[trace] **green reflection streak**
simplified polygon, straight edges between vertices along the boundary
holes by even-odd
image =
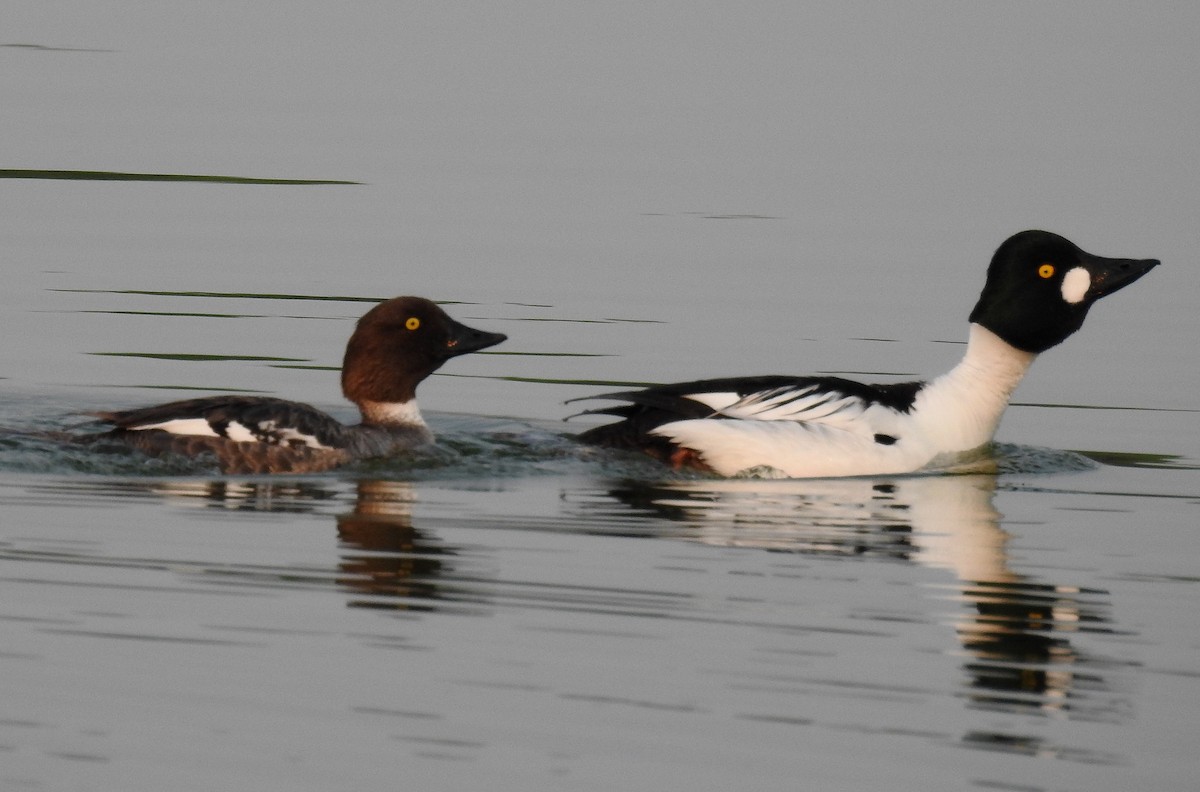
[[[208,387],[181,385],[169,385],[139,384],[125,385],[118,384],[101,386],[108,388],[141,389],[197,391],[204,392],[262,394],[271,392],[259,389],[252,389],[229,387]]]
[[[594,319],[568,318],[539,317],[519,317],[513,321],[536,322],[598,324],[618,323],[657,324],[666,324],[664,320],[641,319],[602,318]]]
[[[270,368],[321,371],[341,371],[341,366],[310,365],[296,364],[272,364]]]
[[[463,374],[436,372],[434,376],[484,379],[523,383],[579,385],[606,387],[636,388],[651,387],[660,383],[633,381],[576,379],[548,378],[515,376],[493,375]]]
[[[387,298],[352,296],[337,296],[261,293],[232,293],[193,291],[124,290],[94,289],[80,289],[62,288],[50,290],[58,292],[101,294],[118,294],[146,296],[258,299],[283,300],[330,301],[339,302],[363,302],[378,303]],[[468,304],[452,301],[434,301],[440,304]]]
[[[172,312],[138,311],[129,310],[125,311],[111,310],[83,310],[76,312],[87,314],[120,315],[164,317],[220,318],[256,318],[260,319],[275,318],[267,315],[233,314],[186,312]],[[320,318],[318,317],[302,317],[306,318]]]
[[[16,179],[68,180],[125,181],[158,182],[194,182],[232,184],[273,185],[357,185],[362,183],[348,180],[325,180],[260,178],[194,174],[162,174],[71,170],[0,169],[0,178]]]
[[[88,355],[144,358],[193,362],[226,361],[288,362],[304,362],[308,359],[266,356],[225,355],[205,354],[170,353],[109,352],[89,352]]]
[[[477,354],[485,354],[503,356],[557,357],[579,357],[583,358],[598,357],[611,357],[616,355],[605,353],[582,353],[560,352],[530,352],[488,351]]]

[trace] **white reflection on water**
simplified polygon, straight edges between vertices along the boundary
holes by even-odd
[[[967,689],[963,694],[971,706],[996,710],[1054,712],[1090,719],[1118,720],[1129,715],[1125,704],[1115,697],[1105,677],[1113,662],[1085,654],[1071,644],[1073,634],[1113,632],[1107,591],[1058,584],[1012,570],[1006,550],[1010,535],[1001,527],[1002,516],[992,504],[998,480],[992,475],[945,475],[871,479],[796,481],[696,481],[651,485],[630,481],[603,492],[587,491],[571,494],[585,518],[589,512],[610,513],[614,500],[642,514],[657,514],[670,522],[661,535],[713,545],[830,556],[910,561],[951,571],[957,581],[950,596],[963,606],[953,621],[966,660]]]

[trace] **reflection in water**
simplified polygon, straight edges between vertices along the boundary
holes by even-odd
[[[343,549],[336,570],[323,566],[264,565],[233,559],[154,560],[76,557],[70,559],[59,551],[55,557],[77,563],[92,563],[159,566],[169,562],[192,579],[228,586],[337,587],[366,596],[349,600],[349,606],[406,610],[432,610],[431,600],[442,600],[439,610],[449,603],[479,602],[487,598],[475,587],[467,594],[459,584],[453,598],[447,593],[452,586],[436,580],[450,570],[445,560],[458,552],[434,537],[413,527],[411,509],[415,496],[411,482],[357,480],[353,510],[336,515],[337,535]],[[343,483],[332,480],[289,480],[275,478],[259,480],[213,479],[209,480],[77,479],[51,481],[31,486],[30,490],[61,503],[164,498],[178,506],[220,510],[232,514],[327,514],[331,505],[347,497]]]
[[[974,606],[977,612],[958,625],[960,641],[976,660],[965,665],[973,680],[969,697],[975,706],[1005,710],[1066,711],[1074,717],[1111,719],[1120,714],[1105,707],[1090,706],[1088,694],[1107,687],[1102,676],[1094,670],[1104,663],[1082,655],[1072,646],[1068,636],[1081,632],[1111,632],[1104,591],[1022,582],[1009,584],[979,581],[964,590],[964,598]]]
[[[358,182],[343,180],[325,180],[268,178],[191,174],[134,173],[105,171],[7,169],[0,169],[0,179],[45,179],[68,180],[131,181],[169,182],[195,182],[229,184],[268,185],[352,185]],[[0,45],[1,46],[28,46],[40,49],[48,49],[35,45]],[[90,51],[105,52],[109,50],[67,50],[71,51]]]
[[[177,559],[94,556],[92,547],[0,549],[1,556],[159,569],[168,563],[190,582],[242,589],[314,588],[346,592],[348,606],[393,611],[479,612],[519,608],[702,620],[711,615],[688,593],[545,581],[537,576],[498,577],[464,546],[447,546],[435,532],[439,525],[659,538],[818,556],[834,563],[914,563],[952,573],[952,600],[960,605],[946,620],[955,629],[965,680],[947,684],[970,708],[1000,713],[1117,722],[1128,716],[1110,678],[1116,663],[1087,651],[1080,635],[1113,632],[1107,592],[1066,585],[1013,570],[1007,547],[1009,540],[993,502],[996,476],[964,475],[804,481],[692,480],[657,483],[572,478],[573,486],[546,488],[557,504],[545,513],[523,498],[530,492],[520,483],[479,496],[521,495],[521,505],[510,514],[499,505],[476,514],[424,514],[424,530],[413,525],[416,484],[407,481],[315,479],[286,480],[74,479],[41,482],[21,490],[60,504],[166,498],[176,505],[218,509],[237,520],[221,519],[226,529],[251,516],[251,525],[272,525],[316,541],[315,555],[307,564],[255,563],[241,556]],[[1121,759],[1050,742],[1019,729],[992,731],[975,728],[958,738],[965,747],[1105,763]],[[327,549],[330,520],[335,522],[339,545],[336,561]],[[302,520],[261,521],[262,514],[312,515]],[[933,600],[948,586],[931,583]]]
[[[262,512],[304,514],[315,512],[321,503],[336,498],[336,491],[319,482],[284,482],[280,483],[215,479],[199,481],[173,480],[145,483],[133,480],[118,482],[103,482],[104,489],[132,490],[138,488],[177,499],[193,499],[202,506],[238,512]]]
[[[380,480],[360,480],[357,484],[357,497],[354,510],[337,516],[338,537],[345,552],[341,555],[339,585],[370,597],[350,600],[350,606],[398,609],[430,609],[429,605],[421,606],[420,601],[440,599],[440,594],[436,579],[447,570],[445,558],[455,552],[412,526],[413,487],[411,483]]]
[[[349,600],[349,606],[401,610],[432,610],[431,601],[446,597],[436,579],[448,570],[444,560],[456,552],[412,525],[413,484],[405,481],[358,480],[353,509],[336,516],[337,534],[343,550],[334,582],[337,586],[366,596]],[[157,494],[180,498],[194,498],[205,505],[226,510],[283,513],[314,513],[324,501],[336,500],[341,493],[322,482],[266,480],[218,480],[170,481],[147,484],[131,481],[129,485],[149,487]],[[329,576],[310,574],[307,580],[326,586]],[[290,582],[297,580],[293,569],[285,573]]]
[[[651,484],[624,481],[603,491],[574,491],[568,498],[590,514],[611,515],[615,502],[642,515],[667,519],[672,526],[667,533],[677,538],[708,544],[861,559],[872,558],[911,561],[953,572],[956,592],[965,609],[954,620],[959,643],[969,658],[962,666],[968,677],[964,695],[972,708],[1112,721],[1125,715],[1103,673],[1110,661],[1090,656],[1071,642],[1078,633],[1112,632],[1106,591],[1055,584],[1017,573],[1010,566],[1006,547],[1009,537],[992,502],[997,480],[992,474],[808,481],[698,480]],[[972,746],[1009,745],[1022,737],[995,733],[987,741],[974,731],[968,740]]]

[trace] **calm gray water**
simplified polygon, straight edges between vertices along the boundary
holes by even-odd
[[[1171,4],[1066,3],[987,6],[663,3],[638,6],[535,4],[210,4],[10,2],[0,43],[0,225],[6,280],[0,318],[0,788],[17,790],[580,789],[1184,790],[1195,787],[1195,721],[1200,709],[1200,364],[1195,338],[1199,9]],[[1098,254],[1161,258],[1165,266],[1095,309],[1081,333],[1037,362],[1001,426],[996,473],[811,482],[685,480],[644,462],[577,449],[565,401],[619,384],[738,374],[829,372],[881,381],[936,375],[956,362],[990,251],[1027,226],[1059,231]],[[312,477],[225,478],[199,467],[65,450],[44,436],[85,426],[84,411],[241,389],[310,401],[350,419],[335,373],[354,320],[375,300],[406,292],[442,300],[455,317],[511,336],[501,348],[454,360],[421,387],[421,402],[444,443],[439,453]]]

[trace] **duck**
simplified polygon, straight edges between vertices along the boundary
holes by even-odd
[[[949,371],[929,381],[869,384],[833,376],[772,375],[699,380],[585,397],[619,402],[575,415],[610,415],[620,420],[589,428],[577,436],[584,444],[644,452],[678,469],[689,469],[724,477],[818,478],[901,474],[943,469],[986,454],[1012,394],[1036,358],[1080,329],[1093,303],[1129,285],[1160,264],[1158,259],[1107,258],[1088,253],[1061,235],[1041,230],[1026,230],[1007,238],[993,254],[980,295],[968,318],[969,328],[964,358]]]
[[[342,393],[359,408],[362,422],[349,426],[308,404],[273,397],[222,395],[184,400],[129,410],[94,412],[88,415],[112,427],[87,439],[129,447],[151,456],[214,457],[223,474],[311,473],[328,470],[358,460],[396,456],[434,443],[434,436],[422,417],[416,398],[416,387],[451,358],[489,348],[506,340],[505,334],[474,329],[451,318],[439,305],[423,297],[400,296],[379,303],[359,319],[345,351],[341,375]]]

